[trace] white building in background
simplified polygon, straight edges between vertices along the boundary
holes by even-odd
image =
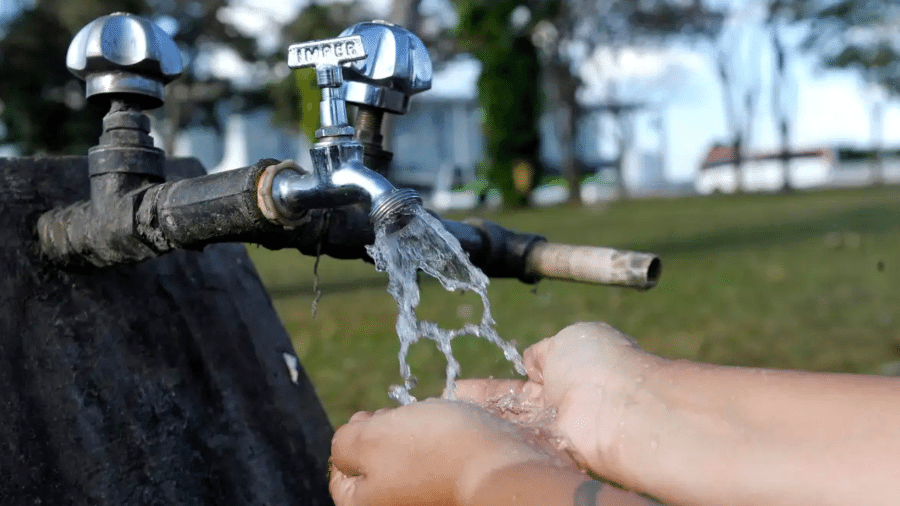
[[[877,182],[900,183],[900,150],[886,150],[882,152],[880,163],[876,161],[875,152],[869,149],[839,148],[831,147],[789,152],[789,182],[792,187],[798,189],[829,188],[863,186]],[[730,147],[718,146],[711,149],[701,166],[694,183],[699,194],[724,193],[734,193],[738,188],[733,152]],[[745,192],[777,192],[784,187],[784,172],[781,154],[775,152],[763,153],[750,153],[742,163],[742,187]]]
[[[484,158],[485,150],[481,124],[481,113],[476,102],[467,98],[431,97],[424,94],[417,98],[406,115],[392,117],[390,123],[389,143],[394,155],[390,176],[399,184],[425,189],[442,188],[462,184],[477,178],[476,167]]]

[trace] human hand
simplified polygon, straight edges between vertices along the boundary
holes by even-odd
[[[612,479],[617,479],[618,435],[621,431],[624,409],[637,394],[645,375],[651,374],[664,360],[641,350],[634,340],[610,326],[602,323],[578,323],[565,328],[553,337],[542,340],[526,350],[524,356],[528,381],[504,380],[464,380],[457,383],[457,395],[481,405],[507,419],[523,426],[541,426],[555,438],[559,448],[568,451],[577,462],[599,474]]]
[[[337,430],[332,442],[331,492],[337,506],[372,504],[416,505],[426,504],[464,505],[486,477],[502,468],[527,463],[541,463],[552,466],[576,468],[567,457],[553,454],[534,442],[528,432],[473,404],[436,399],[430,399],[405,406],[373,413],[361,412],[354,415],[348,423]]]

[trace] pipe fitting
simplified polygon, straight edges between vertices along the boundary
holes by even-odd
[[[279,180],[279,184],[285,184],[285,179],[289,180],[302,178],[307,172],[292,160],[286,160],[278,164],[267,167],[261,174],[257,187],[257,203],[261,212],[270,222],[279,224],[287,228],[291,229],[297,226],[304,212],[295,212],[285,207],[281,199],[276,199],[275,195],[281,195],[284,190],[275,190],[275,180]],[[286,178],[279,176],[286,172],[292,173]]]

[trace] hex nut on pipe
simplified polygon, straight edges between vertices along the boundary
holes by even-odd
[[[273,184],[276,176],[281,172],[285,170],[292,170],[301,174],[308,173],[292,160],[285,160],[280,163],[268,166],[263,172],[257,185],[257,203],[262,214],[270,221],[290,229],[295,227],[304,221],[303,217],[294,217],[286,216],[278,210],[273,199]]]

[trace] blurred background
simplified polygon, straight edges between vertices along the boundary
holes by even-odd
[[[729,364],[877,374],[900,374],[900,271],[897,267],[900,233],[900,6],[892,0],[381,0],[362,2],[286,0],[0,0],[0,156],[83,154],[97,141],[104,111],[84,102],[83,84],[65,70],[65,52],[72,37],[84,24],[105,13],[124,11],[147,16],[172,35],[181,48],[186,73],[167,87],[166,105],[155,112],[153,136],[170,155],[198,157],[210,172],[247,166],[262,158],[292,158],[310,167],[308,151],[318,119],[318,95],[312,71],[289,71],[285,48],[292,43],[333,36],[357,21],[383,18],[415,31],[427,45],[436,68],[432,90],[414,97],[409,113],[386,120],[385,137],[395,156],[389,176],[396,184],[419,189],[430,207],[455,218],[478,214],[516,230],[545,234],[551,241],[619,247],[654,252],[664,260],[660,286],[648,292],[541,281],[535,288],[510,280],[494,280],[489,291],[500,334],[523,348],[577,320],[604,320],[635,336],[644,347],[660,355]],[[386,278],[368,263],[321,259],[317,287],[324,294],[313,317],[315,258],[248,248],[333,422],[342,424],[355,410],[385,407],[388,385],[398,382],[396,307],[385,290]],[[473,294],[449,294],[425,278],[419,315],[452,326],[481,318],[481,304]],[[514,374],[497,349],[465,336],[453,342],[465,377]],[[420,380],[417,396],[439,394],[445,362],[430,342],[414,345],[409,361]]]

